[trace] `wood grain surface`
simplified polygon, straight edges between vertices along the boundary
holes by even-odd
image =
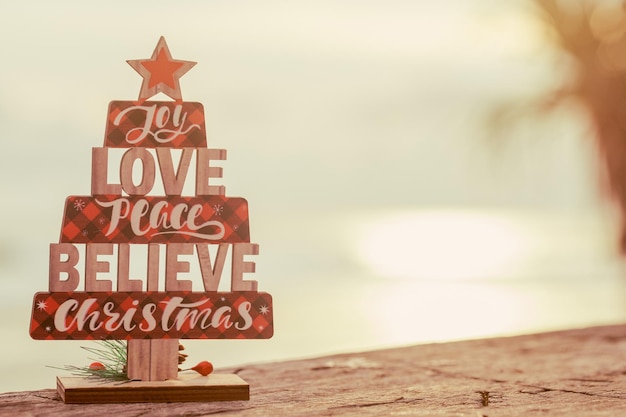
[[[216,414],[227,416],[460,416],[508,416],[613,416],[626,415],[626,325],[619,325],[512,337],[414,346],[293,361],[253,365],[217,371],[236,373],[250,384],[250,400],[218,403],[109,404],[105,405],[67,405],[61,402],[55,390],[47,390],[0,394],[0,416],[56,416],[114,415],[118,417],[161,416],[208,416]]]

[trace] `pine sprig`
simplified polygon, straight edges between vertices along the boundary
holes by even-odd
[[[83,347],[81,348],[96,356],[95,358],[89,358],[92,360],[96,360],[102,362],[106,365],[111,365],[111,367],[125,371],[127,360],[127,346],[125,341],[121,340],[103,340],[99,342],[102,347],[100,349],[92,347]]]
[[[125,381],[129,380],[127,373],[127,351],[126,342],[119,340],[103,340],[98,342],[101,347],[80,347],[95,356],[88,359],[96,361],[88,366],[78,367],[80,366],[66,365],[63,367],[51,367],[58,369],[68,371],[74,375],[97,379],[119,381]]]
[[[63,367],[48,366],[52,368],[67,371],[74,375],[106,381],[130,381],[127,374],[127,363],[128,355],[126,342],[121,340],[102,340],[97,342],[101,346],[97,347],[80,347],[94,356],[88,359],[95,361],[88,366],[82,366],[66,365]],[[185,371],[192,370],[204,376],[209,375],[213,370],[213,365],[207,361],[202,361],[192,368],[181,370],[179,367],[179,371]],[[178,363],[179,365],[185,362],[187,355],[181,352],[185,349],[183,345],[179,344]]]

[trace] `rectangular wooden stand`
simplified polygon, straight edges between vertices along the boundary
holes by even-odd
[[[176,379],[163,381],[111,382],[82,377],[57,377],[57,390],[63,401],[68,404],[121,403],[156,402],[202,402],[225,401],[249,401],[249,384],[235,374],[212,374],[208,376],[191,375],[181,375]]]

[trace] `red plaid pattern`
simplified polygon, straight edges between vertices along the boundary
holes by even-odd
[[[273,336],[273,310],[271,294],[250,291],[246,292],[81,292],[69,293],[59,292],[51,293],[41,292],[34,295],[30,332],[31,338],[39,340],[80,340],[125,339],[267,339]]]
[[[273,308],[271,294],[253,291],[225,292],[41,292],[34,295],[30,332],[31,338],[43,340],[158,339],[267,339],[273,336]],[[138,244],[161,243],[250,243],[248,205],[245,199],[218,195],[189,197],[177,196],[135,196],[100,195],[96,196],[69,196],[66,201],[59,243],[129,243]],[[147,147],[196,148],[207,147],[203,104],[193,102],[125,101],[111,101],[108,110],[104,146],[116,148]]]
[[[202,104],[195,102],[169,102],[147,101],[142,103],[130,101],[112,101],[109,106],[104,143],[105,147],[125,148],[138,146],[151,148],[160,147],[172,147],[176,148],[189,147],[207,147],[204,112]]]
[[[140,244],[151,243],[229,243],[250,242],[248,207],[246,199],[236,197],[216,196],[183,197],[177,196],[112,196],[69,196],[66,201],[60,240],[61,243],[136,243]],[[188,215],[193,205],[200,205],[201,210],[197,211],[197,217]],[[115,207],[111,205],[115,200],[122,207],[119,211],[120,215],[115,216]],[[197,226],[206,225],[197,230],[189,227],[190,221]],[[133,211],[144,215],[138,216],[138,221],[133,220]],[[171,226],[172,222],[183,225],[178,228]],[[119,203],[119,199],[126,201]]]

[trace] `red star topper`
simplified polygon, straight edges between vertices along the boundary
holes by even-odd
[[[178,79],[196,64],[197,62],[177,60],[172,59],[171,55],[164,37],[160,37],[155,49],[150,59],[127,60],[127,63],[133,67],[143,78],[142,84],[139,96],[139,101],[143,101],[161,92],[175,100],[182,100],[182,96]]]

